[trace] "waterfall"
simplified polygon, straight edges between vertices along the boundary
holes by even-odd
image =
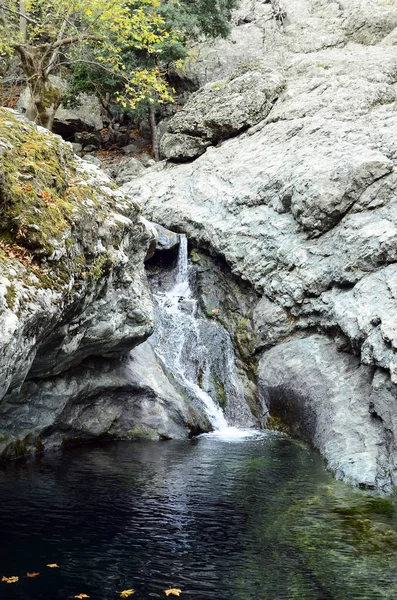
[[[198,307],[189,282],[188,246],[186,236],[181,234],[177,265],[174,271],[172,280],[167,282],[162,281],[154,288],[155,314],[155,332],[151,339],[156,354],[193,403],[204,411],[215,430],[224,430],[229,427],[219,403],[206,391],[210,388],[211,368],[211,354],[205,343],[205,335],[203,335],[203,325],[207,325],[206,320],[197,316]],[[229,353],[224,362],[231,367],[235,366]],[[219,327],[216,323],[209,323],[210,327],[214,328]],[[233,352],[228,334],[224,333],[229,340],[231,353]]]

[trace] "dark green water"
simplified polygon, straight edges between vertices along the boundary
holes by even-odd
[[[335,482],[325,470],[321,458],[306,447],[274,434],[257,439],[226,441],[209,436],[188,442],[142,443],[122,443],[97,447],[88,446],[59,454],[50,454],[32,462],[16,462],[0,468],[0,576],[21,576],[17,584],[0,583],[0,598],[7,600],[47,600],[68,599],[85,592],[94,600],[116,600],[123,589],[135,588],[135,599],[165,598],[164,590],[169,587],[179,587],[185,600],[354,600],[397,599],[397,512],[394,500],[380,498]],[[35,579],[21,578],[28,571],[38,571],[41,575]],[[60,569],[49,569],[44,565],[56,562]]]

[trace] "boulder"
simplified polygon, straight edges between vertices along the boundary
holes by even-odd
[[[139,160],[135,158],[126,158],[121,160],[118,164],[114,174],[117,185],[122,185],[127,182],[141,175],[145,172],[145,168]]]
[[[87,148],[92,148],[91,152],[99,148],[101,144],[101,136],[99,132],[94,132],[82,131],[84,132],[79,132],[74,135],[75,142],[82,145],[84,151],[91,151]]]
[[[184,134],[165,133],[161,139],[160,146],[160,151],[162,156],[176,162],[186,162],[198,157],[206,151],[207,147],[211,145],[209,141],[201,139],[197,137]]]
[[[207,146],[234,136],[265,118],[282,90],[284,83],[282,76],[269,70],[262,69],[254,71],[249,71],[226,80],[209,84],[191,96],[185,106],[168,121],[166,126],[167,132],[161,137],[161,152],[164,157],[176,160],[187,160],[202,155]]]

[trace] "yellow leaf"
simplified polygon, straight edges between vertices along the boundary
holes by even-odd
[[[38,572],[27,572],[26,575],[26,577],[30,578],[34,578],[40,575],[40,573]]]
[[[19,579],[19,577],[18,576],[14,576],[10,577],[3,576],[1,581],[9,584],[14,583],[16,583]]]
[[[59,567],[56,563],[53,563],[45,565],[50,568],[59,568]]]
[[[135,593],[136,592],[132,589],[127,589],[129,590],[125,590],[120,593],[120,597],[123,598],[127,598],[131,595]]]
[[[80,594],[75,596],[75,598],[81,600],[86,599],[91,597],[86,594],[82,593]]]
[[[172,589],[164,590],[164,591],[167,596],[172,595],[178,596],[183,592],[179,589],[175,588],[170,588]]]

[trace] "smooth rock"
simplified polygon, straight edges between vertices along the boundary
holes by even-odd
[[[366,367],[361,366],[357,358],[346,353],[338,352],[330,341],[320,336],[310,336],[304,339],[287,342],[271,349],[262,356],[259,366],[259,386],[263,403],[272,416],[280,418],[289,425],[292,433],[312,442],[327,460],[328,466],[335,474],[337,478],[362,487],[372,488],[381,487],[389,492],[396,473],[390,473],[390,459],[386,432],[379,419],[368,411],[368,401],[373,393],[372,374]]]

